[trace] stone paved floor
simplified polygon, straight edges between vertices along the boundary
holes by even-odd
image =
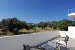
[[[67,43],[67,47],[68,49],[67,50],[75,50],[75,39],[70,38],[68,42]],[[63,40],[66,38],[56,38],[51,41],[54,42],[58,39]],[[61,47],[61,50],[66,50],[66,49],[63,48],[65,47]]]

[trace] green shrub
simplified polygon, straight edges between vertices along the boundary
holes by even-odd
[[[54,24],[52,27],[55,31],[56,27]]]
[[[36,32],[37,32],[37,28],[35,27],[33,27],[33,31]]]
[[[13,33],[17,35],[18,33],[18,28],[14,28],[13,32],[15,32]]]
[[[7,34],[7,27],[3,27],[2,30],[3,33],[4,31],[4,34]]]

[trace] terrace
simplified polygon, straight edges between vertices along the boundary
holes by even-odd
[[[37,46],[37,45],[42,43],[48,40],[52,42],[56,42],[56,39],[58,39],[64,40],[63,36],[64,38],[67,34],[70,38],[67,45],[68,47],[67,46],[68,50],[75,50],[75,35],[74,37],[75,32],[74,34],[75,27],[71,26],[69,26],[68,29],[68,31],[55,31],[45,32],[41,32],[30,34],[20,35],[8,36],[0,37],[0,50],[23,50],[23,44],[33,46]],[[60,50],[65,50],[64,47],[60,47]],[[59,37],[60,38],[58,38],[58,37]]]

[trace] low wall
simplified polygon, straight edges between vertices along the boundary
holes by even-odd
[[[70,38],[71,38],[75,39],[75,32],[70,30],[71,31],[59,31],[60,35],[60,37],[66,37],[67,34]]]
[[[49,40],[55,37],[59,36],[59,31],[52,31],[48,32],[44,32],[31,34],[23,35],[19,35],[6,37],[1,37],[0,40],[0,50],[22,50],[23,48],[23,44],[29,44],[31,46],[35,46],[47,40]]]
[[[71,38],[75,38],[75,26],[68,26],[68,31]]]
[[[70,38],[69,32],[67,31],[59,31],[60,35],[60,37],[66,37],[67,34]]]

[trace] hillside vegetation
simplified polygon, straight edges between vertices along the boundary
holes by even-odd
[[[35,32],[41,32],[53,30],[62,30],[63,32],[63,30],[67,31],[68,30],[68,26],[70,26],[75,25],[75,21],[66,19],[63,19],[59,21],[50,21],[44,22],[40,22],[36,24],[32,23],[28,23],[25,21],[21,21],[18,19],[14,17],[15,18],[2,19],[2,21],[0,21],[0,35],[12,35],[25,34],[29,34]]]

